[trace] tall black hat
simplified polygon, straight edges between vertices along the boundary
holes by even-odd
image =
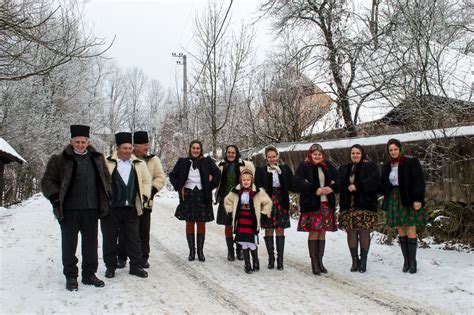
[[[116,146],[126,143],[132,143],[132,134],[129,132],[120,132],[116,134],[115,135]]]
[[[90,127],[85,125],[71,125],[70,128],[71,135],[71,139],[75,137],[85,137],[89,138],[89,135]]]
[[[133,136],[134,142],[134,144],[144,144],[149,143],[148,133],[145,131],[136,131]]]

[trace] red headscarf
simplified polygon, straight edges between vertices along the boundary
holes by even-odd
[[[391,158],[390,153],[389,155],[391,164],[398,163],[401,165],[403,165],[406,157],[406,154],[404,149],[400,141],[396,139],[391,139],[389,140],[388,140],[386,148],[387,148],[387,152],[389,153],[388,149],[390,145],[394,144],[395,145],[399,148],[399,156],[395,158]]]
[[[328,170],[329,167],[328,166],[325,162],[325,155],[321,145],[317,144],[313,144],[309,149],[306,156],[305,161],[306,164],[317,166],[323,168],[323,170]],[[322,153],[323,159],[322,161],[318,163],[314,163],[314,161],[312,155],[312,154],[314,151],[318,151]]]

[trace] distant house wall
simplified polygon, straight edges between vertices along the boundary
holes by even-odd
[[[426,195],[427,200],[432,200],[436,202],[448,201],[459,202],[471,205],[474,201],[474,162],[473,158],[474,154],[474,136],[460,137],[437,140],[427,140],[415,141],[404,144],[409,155],[416,156],[422,164],[427,184]],[[364,146],[363,138],[360,143],[364,147],[369,158],[374,161],[378,162],[380,166],[388,159],[385,144]],[[280,158],[294,171],[307,154],[307,150],[299,150],[297,151],[286,151],[280,152]],[[325,151],[330,160],[338,166],[349,163],[350,159],[350,148],[327,149]],[[264,157],[261,154],[252,156],[252,160],[256,166],[261,166],[265,164]],[[448,152],[442,152],[444,148],[449,148]]]

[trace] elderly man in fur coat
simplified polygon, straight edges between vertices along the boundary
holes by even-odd
[[[66,278],[66,289],[70,291],[78,291],[78,272],[76,252],[78,241],[78,233],[81,232],[82,244],[82,284],[93,285],[97,287],[104,287],[104,282],[95,276],[98,266],[98,256],[97,252],[98,244],[98,219],[109,214],[109,198],[111,191],[110,176],[105,164],[104,156],[98,152],[90,145],[89,136],[90,127],[82,125],[70,125],[71,137],[70,142],[61,153],[53,155],[48,162],[41,184],[42,193],[49,199],[53,207],[53,213],[59,222],[61,230],[62,252],[63,272]]]
[[[145,162],[137,158],[132,152],[132,135],[128,132],[120,132],[115,135],[116,143],[116,150],[106,160],[106,164],[112,179],[112,193],[110,215],[102,219],[101,223],[101,227],[103,235],[103,257],[106,267],[105,277],[110,278],[115,277],[115,271],[117,268],[118,246],[118,241],[119,231],[124,231],[125,235],[125,245],[126,251],[130,259],[130,267],[129,274],[144,278],[148,277],[148,273],[143,268],[141,243],[139,233],[139,218],[143,213],[143,207],[150,198],[151,188],[151,179]]]
[[[142,249],[142,258],[143,268],[149,268],[149,261],[150,246],[149,242],[150,238],[151,214],[153,206],[153,200],[156,194],[164,187],[166,178],[159,158],[157,156],[148,153],[149,147],[149,139],[147,131],[136,131],[133,135],[133,154],[138,158],[146,163],[152,182],[151,197],[143,208],[143,213],[139,218],[139,231]],[[117,268],[125,268],[127,257],[124,241],[123,231],[120,231],[119,238],[119,252]]]

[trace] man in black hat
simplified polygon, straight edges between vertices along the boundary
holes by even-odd
[[[149,268],[149,263],[150,243],[149,245],[150,235],[151,215],[154,196],[164,187],[165,181],[165,175],[160,160],[157,156],[148,153],[149,147],[149,142],[148,133],[145,131],[136,131],[133,135],[133,154],[138,158],[146,163],[152,182],[151,198],[148,201],[143,208],[143,213],[139,218],[139,228],[142,250],[142,256],[143,268]],[[124,238],[121,231],[119,238],[119,245],[118,268],[124,268],[126,264],[127,255],[124,242]]]
[[[115,277],[115,271],[117,267],[118,248],[117,244],[119,232],[123,230],[126,250],[130,258],[130,268],[129,273],[136,276],[144,278],[148,277],[148,273],[142,268],[142,255],[141,244],[139,234],[139,218],[143,213],[143,205],[149,200],[151,191],[151,182],[149,173],[145,163],[137,158],[132,154],[132,137],[131,133],[125,132],[120,132],[115,135],[116,143],[116,150],[106,160],[107,167],[112,177],[112,194],[110,215],[102,219],[101,224],[103,236],[103,258],[107,269],[105,275],[108,279]]]
[[[111,192],[111,179],[105,163],[104,156],[92,147],[89,140],[89,126],[79,125],[70,125],[71,137],[70,144],[66,146],[62,153],[52,156],[47,165],[45,173],[41,181],[41,187],[43,194],[51,201],[53,208],[53,212],[59,222],[61,230],[63,272],[66,277],[66,289],[72,291],[78,290],[78,269],[77,264],[78,260],[75,255],[78,242],[78,233],[81,232],[82,254],[82,283],[99,287],[104,287],[104,282],[95,276],[98,266],[97,242],[98,228],[98,219],[109,214],[109,196]]]

